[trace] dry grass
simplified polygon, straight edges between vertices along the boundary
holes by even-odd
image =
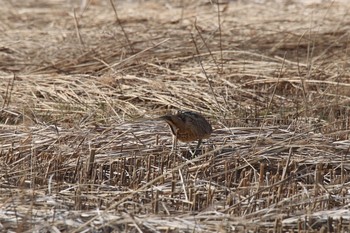
[[[350,75],[348,53],[350,4],[337,2],[305,5],[296,1],[257,3],[242,3],[234,1],[220,5],[220,28],[218,21],[218,6],[207,1],[116,1],[116,15],[110,2],[95,0],[84,6],[75,1],[28,1],[1,1],[0,16],[0,106],[0,229],[15,232],[121,232],[348,232],[350,223],[350,186],[349,139]],[[176,154],[171,152],[171,137],[169,127],[151,119],[175,109],[199,111],[212,122],[216,132],[202,147],[202,153],[194,158],[190,156],[187,144],[181,144]]]

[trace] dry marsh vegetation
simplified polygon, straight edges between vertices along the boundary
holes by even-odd
[[[0,16],[0,105],[0,230],[11,232],[348,232],[350,227],[350,185],[349,140],[350,66],[348,56],[350,6],[347,2],[329,1],[305,3],[297,1],[268,1],[261,3],[230,1],[218,4],[207,1],[44,1],[1,1]],[[180,143],[176,153],[171,153],[171,133],[165,123],[151,120],[165,113],[179,109],[200,112],[210,120],[214,128],[213,136],[203,144],[199,156],[190,157],[188,144]]]

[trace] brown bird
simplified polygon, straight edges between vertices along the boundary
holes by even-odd
[[[172,133],[175,137],[175,143],[177,139],[183,142],[189,142],[193,141],[198,140],[198,145],[197,143],[196,151],[198,149],[203,139],[209,138],[213,130],[210,124],[203,116],[198,113],[193,112],[189,111],[180,111],[174,115],[165,115],[158,118],[165,121],[170,126]]]

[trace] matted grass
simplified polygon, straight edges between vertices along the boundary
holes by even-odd
[[[48,231],[63,232],[336,232],[348,232],[350,223],[349,164],[349,127],[350,75],[348,53],[350,5],[345,2],[301,3],[297,1],[254,3],[235,1],[218,4],[205,1],[114,1],[115,11],[110,1],[28,1],[0,1],[0,94],[0,230],[16,232]],[[204,144],[198,156],[191,156],[189,147],[194,146],[180,143],[176,151],[172,152],[171,132],[165,123],[154,120],[157,116],[180,109],[200,112],[213,123],[214,133]]]

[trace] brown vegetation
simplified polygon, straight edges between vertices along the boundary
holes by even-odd
[[[327,1],[306,4],[296,1],[267,1],[263,4],[241,1],[230,1],[220,4],[208,1],[113,1],[65,1],[13,0],[0,2],[0,105],[0,229],[13,231],[110,232],[348,232],[350,223],[349,164],[347,154],[350,146],[349,135],[350,74],[348,53],[350,5],[345,2]],[[213,135],[201,147],[201,152],[195,158],[187,156],[188,146],[180,142],[177,154],[171,152],[171,135],[165,123],[151,120],[164,114],[179,109],[200,112],[213,124]]]

